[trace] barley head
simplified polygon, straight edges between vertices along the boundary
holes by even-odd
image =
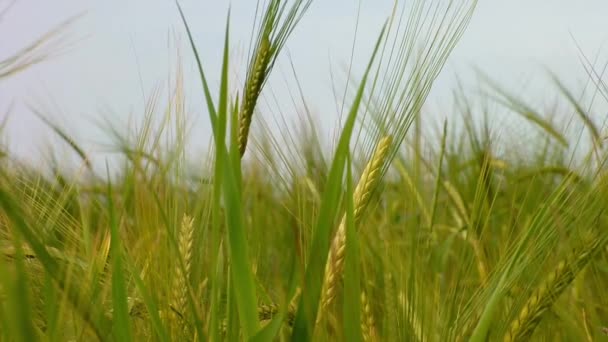
[[[553,303],[566,289],[570,285],[577,275],[586,265],[590,261],[592,256],[603,246],[602,239],[595,237],[587,241],[579,251],[573,251],[566,259],[561,261],[558,265],[532,294],[520,312],[517,318],[512,321],[509,329],[504,338],[504,342],[527,340],[531,336],[543,317],[543,314],[550,308]]]
[[[392,140],[392,136],[386,136],[379,141],[371,159],[366,166],[356,187],[354,193],[354,213],[355,225],[360,220],[365,208],[368,204],[372,193],[376,187],[381,177],[382,169],[385,163]],[[332,302],[336,294],[336,286],[341,276],[344,263],[346,238],[345,226],[346,224],[346,215],[343,216],[331,246],[328,261],[326,265],[325,276],[322,295],[322,308],[327,308]]]
[[[254,110],[263,84],[268,74],[268,65],[271,58],[271,44],[268,35],[264,35],[260,42],[255,59],[255,63],[253,63],[252,68],[249,72],[243,93],[244,95],[240,113],[239,122],[238,142],[240,155],[243,156],[245,152],[247,144],[249,131]]]
[[[361,291],[361,303],[362,309],[361,324],[363,339],[363,341],[367,342],[376,341],[377,337],[374,318],[369,301],[364,291]]]
[[[184,315],[186,310],[187,297],[189,285],[189,277],[191,266],[193,238],[193,219],[187,215],[184,215],[179,232],[178,248],[179,256],[183,262],[183,270],[179,263],[175,270],[176,274],[174,281],[174,297],[172,305],[174,309],[182,315]]]

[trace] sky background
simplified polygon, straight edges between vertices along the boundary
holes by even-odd
[[[187,106],[196,121],[193,127],[194,147],[201,147],[209,141],[209,127],[199,81],[175,3],[164,0],[112,0],[96,1],[74,0],[19,0],[0,20],[0,60],[11,55],[70,16],[83,15],[66,33],[71,47],[63,54],[0,82],[0,120],[11,110],[4,138],[13,152],[28,159],[36,159],[44,148],[56,141],[38,118],[32,114],[31,107],[37,108],[71,134],[91,153],[101,152],[108,135],[97,124],[105,118],[120,126],[128,122],[141,120],[145,101],[159,84],[167,92],[166,82],[173,76],[178,61],[177,46],[181,48]],[[574,1],[570,0],[480,0],[472,21],[436,83],[427,101],[425,112],[449,116],[451,105],[450,95],[456,85],[456,76],[462,78],[473,95],[475,82],[474,68],[479,68],[517,95],[540,104],[553,100],[549,94],[555,94],[544,68],[552,70],[573,90],[579,89],[587,79],[576,43],[590,59],[598,56],[598,69],[608,62],[608,24],[605,20],[608,4],[605,0]],[[316,0],[288,41],[264,95],[264,99],[287,98],[287,88],[295,85],[289,62],[291,58],[311,110],[320,116],[322,125],[331,126],[337,116],[331,88],[330,70],[339,75],[350,59],[359,4],[361,8],[354,57],[354,76],[360,76],[381,26],[390,13],[393,0]],[[217,84],[227,9],[231,5],[231,62],[242,65],[247,52],[256,0],[198,1],[181,0],[182,5],[212,84]],[[288,113],[294,111],[288,102],[274,108],[275,112]],[[233,77],[242,81],[242,69],[233,69]],[[344,77],[338,77],[337,88],[344,87]],[[0,0],[0,9],[10,1]]]

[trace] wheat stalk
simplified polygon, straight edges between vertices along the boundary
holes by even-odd
[[[377,185],[380,179],[382,170],[392,141],[392,136],[384,137],[379,141],[370,161],[366,166],[356,187],[353,195],[354,199],[354,219],[356,225],[359,221],[371,197],[373,191]],[[345,229],[346,221],[346,215],[343,215],[342,219],[335,236],[332,242],[326,267],[322,293],[322,309],[326,309],[332,302],[336,294],[336,286],[340,277],[341,277],[344,264],[346,237]]]
[[[178,249],[179,255],[183,262],[183,270],[179,263],[175,270],[176,275],[174,279],[174,287],[172,308],[178,313],[183,316],[185,314],[186,310],[187,297],[189,285],[189,277],[191,266],[193,238],[193,220],[189,215],[184,215],[182,221],[179,233]]]
[[[566,259],[561,261],[558,265],[532,294],[517,317],[511,322],[510,327],[504,338],[505,342],[528,340],[542,319],[543,315],[566,288],[570,285],[577,275],[586,265],[590,261],[592,256],[600,249],[603,244],[601,238],[595,237],[590,239],[577,251],[573,251]]]

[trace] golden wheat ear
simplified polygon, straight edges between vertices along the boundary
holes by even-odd
[[[540,322],[544,314],[568,287],[579,273],[587,264],[596,252],[601,249],[604,244],[602,239],[597,237],[589,237],[581,248],[572,252],[568,257],[560,262],[557,266],[532,294],[516,318],[511,322],[510,327],[503,339],[506,342],[519,341],[528,340]]]
[[[359,222],[365,209],[369,202],[373,191],[376,187],[381,177],[383,167],[385,164],[392,141],[392,136],[386,136],[379,141],[371,159],[366,166],[356,187],[353,195],[354,203],[354,215],[355,225]],[[322,308],[325,309],[331,304],[336,295],[336,286],[342,274],[345,254],[346,235],[345,231],[346,217],[345,214],[342,219],[332,243],[329,254],[328,261],[326,265],[325,278],[323,285],[322,298]]]
[[[178,248],[179,256],[182,260],[183,264],[183,268],[178,264],[175,270],[175,273],[172,306],[174,310],[181,315],[185,315],[186,309],[188,290],[190,286],[189,281],[192,257],[193,235],[193,219],[189,216],[185,214],[183,217],[180,228],[178,242]]]
[[[370,303],[364,290],[361,293],[361,305],[362,309],[361,322],[362,333],[364,342],[372,342],[378,340],[376,330],[375,320],[372,312]]]

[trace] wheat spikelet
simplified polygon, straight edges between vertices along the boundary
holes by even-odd
[[[243,156],[245,152],[247,144],[249,131],[253,114],[264,80],[267,75],[267,69],[271,54],[271,44],[268,35],[264,35],[260,42],[255,61],[247,79],[243,93],[244,93],[242,105],[240,113],[239,122],[238,142],[240,155]]]
[[[600,249],[602,245],[602,239],[598,238],[591,238],[585,243],[582,248],[577,251],[573,251],[566,259],[561,261],[558,265],[533,293],[526,303],[516,319],[512,321],[509,329],[504,338],[504,342],[527,340],[532,334],[542,318],[543,314],[550,308],[553,303],[559,296],[571,283],[580,271],[584,268],[596,251]]]
[[[356,187],[353,195],[354,199],[354,218],[355,224],[359,221],[370,199],[372,193],[380,179],[382,167],[385,163],[392,140],[392,136],[386,136],[379,141],[370,161],[366,166]],[[327,308],[332,302],[335,297],[336,287],[339,277],[341,277],[344,263],[346,238],[345,226],[346,224],[346,215],[343,215],[342,219],[332,243],[330,250],[325,272],[325,279],[323,284],[322,299],[322,309]]]
[[[287,315],[287,319],[289,326],[293,326],[293,323],[294,325],[298,306],[298,302],[301,295],[301,289],[298,287],[294,296],[290,302],[288,309]]]
[[[189,285],[189,277],[191,265],[193,237],[193,219],[187,215],[184,215],[180,228],[178,246],[179,255],[183,262],[183,270],[179,263],[175,270],[176,274],[174,281],[174,296],[172,306],[174,310],[182,316],[185,314],[186,310],[187,297]]]
[[[376,341],[377,337],[375,326],[375,322],[369,301],[364,291],[361,291],[361,301],[362,309],[361,324],[363,339],[363,341],[367,342]]]

